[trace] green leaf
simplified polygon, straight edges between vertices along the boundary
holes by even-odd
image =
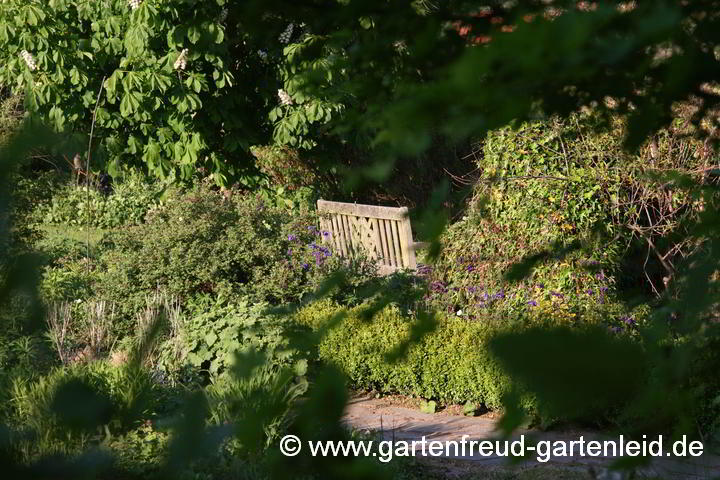
[[[466,416],[475,416],[477,412],[478,408],[478,405],[470,401],[469,401],[464,404],[463,409],[463,414]]]
[[[188,29],[187,34],[187,36],[191,43],[195,44],[199,41],[201,37],[201,32],[200,30],[197,26],[193,25]]]
[[[80,81],[80,74],[77,68],[73,67],[70,71],[70,78],[71,82],[75,85],[79,85]]]
[[[122,73],[118,70],[117,70],[106,80],[105,85],[106,94],[108,99],[113,104],[116,96],[116,91],[117,83],[118,79],[122,77]]]
[[[9,34],[8,27],[7,23],[3,22],[0,22],[0,42],[7,43],[9,40]]]
[[[120,112],[123,116],[127,117],[136,112],[140,104],[140,94],[137,92],[126,92],[121,101],[120,108]]]
[[[435,401],[431,400],[426,402],[425,402],[421,405],[420,410],[424,413],[430,414],[434,414],[436,412],[437,404]]]

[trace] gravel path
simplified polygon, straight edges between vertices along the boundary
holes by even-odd
[[[379,433],[387,440],[416,441],[415,456],[422,457],[420,440],[425,437],[427,442],[453,440],[459,442],[464,435],[468,435],[468,440],[492,440],[497,438],[496,420],[488,417],[470,417],[442,414],[429,414],[413,409],[395,405],[385,400],[371,397],[355,397],[348,403],[344,422],[351,428]],[[640,472],[642,476],[678,480],[720,479],[720,456],[707,454],[697,458],[653,458],[651,463]],[[601,472],[596,478],[625,478],[615,472],[608,472],[607,467],[614,461],[615,457],[582,457],[577,455],[570,457],[551,456],[546,464],[555,467]],[[522,431],[511,440],[518,440],[520,434],[526,434],[525,445],[533,445],[534,441],[577,440],[583,435],[585,441],[611,439],[596,433],[577,431],[552,432]],[[492,467],[507,465],[508,459],[497,455],[482,456],[475,450],[472,457],[467,446],[464,456],[462,451],[451,451],[449,455],[443,455],[441,459],[453,459],[464,463],[473,462],[478,465]],[[527,465],[537,464],[536,455],[532,455],[523,462]]]

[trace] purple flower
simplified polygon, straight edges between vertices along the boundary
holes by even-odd
[[[537,285],[536,283],[536,287],[540,289],[544,289],[545,287],[546,286],[542,283],[538,283]]]
[[[556,297],[559,298],[564,299],[564,295],[558,292],[552,291],[551,290],[551,295]]]
[[[625,316],[621,318],[621,320],[622,322],[630,326],[634,326],[636,325],[636,321],[630,317],[626,316]]]
[[[600,288],[601,295],[602,294],[604,294],[608,291],[608,287],[604,287],[606,286]]]
[[[446,293],[447,289],[444,283],[440,281],[434,281],[429,286],[431,291],[438,293]]]
[[[428,275],[432,272],[432,268],[430,266],[422,264],[418,264],[417,269],[417,273],[420,275]]]
[[[610,330],[615,333],[618,333],[622,331],[622,327],[618,326],[613,326],[615,327],[611,327]]]
[[[531,300],[527,302],[528,305],[533,307],[537,306],[537,302],[535,300]]]
[[[297,237],[295,236],[297,235],[291,234],[289,235],[288,236],[288,241],[293,242],[291,241],[295,241]]]
[[[303,270],[308,270],[310,267],[311,266],[307,263],[304,263],[302,266]]]
[[[589,289],[585,292],[589,295],[594,295],[595,292],[593,291],[595,290]]]
[[[600,272],[596,274],[595,277],[597,280],[603,280],[605,277],[603,272]]]
[[[475,293],[477,290],[477,288],[473,286],[469,287],[466,289],[471,293]]]
[[[290,256],[292,256],[292,249],[288,249],[287,251],[287,255]]]
[[[475,270],[475,267],[471,265],[467,267],[467,272],[471,272]]]
[[[494,298],[499,299],[503,299],[505,298],[505,294],[503,290],[494,295]]]
[[[322,234],[322,236],[326,237],[330,236],[330,232],[327,231],[323,231]]]

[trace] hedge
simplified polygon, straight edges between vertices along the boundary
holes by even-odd
[[[510,388],[510,380],[486,349],[487,341],[505,328],[450,316],[439,318],[436,329],[411,345],[405,357],[392,363],[386,355],[408,338],[413,319],[401,313],[397,307],[388,307],[378,313],[368,322],[361,317],[362,306],[347,310],[347,317],[323,337],[318,346],[318,356],[321,361],[334,364],[345,372],[354,388],[408,395],[437,400],[444,404],[472,402],[494,409],[500,408],[502,395]],[[317,330],[326,325],[330,318],[343,308],[326,301],[311,305],[295,314],[296,321]],[[526,407],[533,408],[533,401],[527,397]]]

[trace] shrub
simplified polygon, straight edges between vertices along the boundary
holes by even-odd
[[[345,304],[352,304],[360,300],[357,290],[371,282],[378,281],[376,264],[365,257],[342,258],[327,244],[322,241],[329,233],[321,231],[312,223],[300,222],[293,222],[284,226],[282,235],[282,245],[287,247],[286,252],[269,272],[264,281],[255,285],[255,290],[263,299],[278,299],[282,303],[296,302],[311,294],[332,274],[340,274],[331,293],[334,299]]]
[[[490,408],[500,408],[502,395],[510,388],[510,381],[486,350],[485,345],[494,333],[503,330],[478,322],[472,322],[456,317],[440,317],[436,329],[411,345],[405,358],[393,363],[385,356],[408,339],[413,320],[392,306],[381,311],[369,321],[362,319],[362,306],[347,310],[347,316],[339,326],[330,330],[317,347],[320,360],[334,364],[346,373],[354,387],[417,396],[449,403],[463,403],[468,401],[485,405]],[[295,319],[301,324],[317,329],[323,327],[331,316],[339,311],[340,307],[328,301],[313,304],[297,313]]]
[[[32,249],[33,245],[42,237],[41,232],[34,223],[37,206],[49,200],[51,193],[56,185],[57,179],[55,175],[47,173],[39,173],[30,178],[19,173],[14,173],[12,180],[13,187],[9,222],[12,226],[10,238],[10,244],[14,251],[11,256],[17,255],[21,251]]]
[[[296,301],[316,287],[323,277],[336,268],[346,268],[359,281],[372,275],[372,266],[366,262],[346,263],[337,258],[318,259],[312,245],[320,236],[316,228],[317,218],[311,213],[291,215],[287,210],[269,206],[256,196],[222,195],[205,185],[188,192],[174,191],[169,194],[166,204],[150,213],[145,224],[125,228],[109,234],[102,245],[105,270],[96,287],[96,295],[115,303],[119,313],[129,319],[143,304],[147,294],[159,288],[184,303],[199,295],[209,295],[227,299],[247,296],[255,302],[283,303]]]
[[[302,156],[300,151],[285,146],[252,147],[252,152],[256,159],[256,164],[259,170],[267,176],[272,185],[285,186],[287,190],[292,192],[316,186],[320,177],[313,166]]]
[[[120,303],[129,297],[142,297],[160,286],[170,294],[185,300],[199,293],[226,295],[248,290],[256,282],[261,282],[266,272],[280,255],[282,247],[276,241],[280,226],[286,218],[278,211],[268,209],[255,199],[245,197],[239,201],[229,200],[207,188],[185,193],[176,190],[170,194],[166,205],[150,214],[145,224],[128,228],[112,233],[105,242],[108,251],[104,258],[108,271],[100,285],[101,294]]]
[[[4,144],[10,136],[17,130],[21,123],[24,114],[22,105],[23,99],[21,95],[8,95],[4,89],[0,93],[0,145]]]
[[[40,290],[43,297],[47,302],[56,302],[66,300],[74,300],[87,298],[90,292],[91,285],[87,275],[85,266],[78,262],[69,262],[62,267],[49,267],[44,270]]]
[[[633,427],[638,425],[637,419],[630,420],[633,405],[630,398],[613,399],[598,406],[591,415],[573,417],[548,410],[533,393],[532,386],[513,376],[509,372],[491,352],[489,346],[499,336],[546,329],[557,324],[554,320],[529,316],[489,321],[475,320],[439,313],[435,315],[436,327],[418,340],[414,326],[419,321],[395,305],[386,307],[368,319],[365,304],[348,310],[326,299],[308,306],[294,314],[294,320],[323,334],[317,349],[317,356],[321,361],[334,365],[346,374],[352,387],[365,390],[402,394],[434,401],[443,404],[468,404],[498,410],[507,405],[503,402],[511,395],[535,423],[546,426],[558,421],[573,420],[585,422],[593,426],[634,422]],[[579,333],[599,331],[595,325],[582,323],[572,330]],[[397,359],[398,348],[413,338],[405,354]],[[650,380],[650,372],[639,367],[643,378]],[[345,315],[339,324],[334,324],[341,315]],[[535,361],[531,356],[526,361]]]
[[[648,311],[641,309],[633,310],[626,305],[629,273],[624,269],[635,232],[628,226],[638,221],[631,208],[626,205],[627,196],[634,192],[646,201],[653,195],[639,192],[644,188],[637,159],[624,152],[620,141],[622,124],[607,133],[596,133],[597,117],[579,115],[563,121],[554,119],[532,122],[491,132],[478,148],[477,165],[480,173],[472,200],[463,218],[448,228],[442,239],[444,248],[438,261],[423,270],[430,288],[427,300],[433,307],[475,319],[527,317],[550,318],[560,324],[605,323],[616,329],[643,321]],[[647,265],[647,245],[641,245],[643,258],[629,261]],[[660,141],[668,157],[674,152],[670,141]],[[678,213],[667,227],[670,232],[683,213]],[[640,298],[648,301],[647,289]],[[648,272],[656,281],[658,272]]]

